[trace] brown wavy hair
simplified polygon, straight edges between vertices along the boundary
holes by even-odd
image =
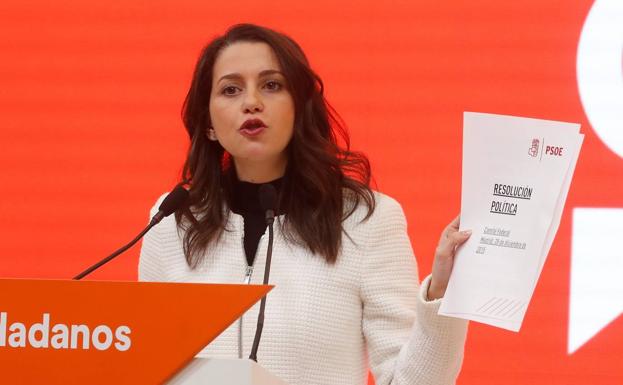
[[[224,48],[237,42],[262,42],[268,44],[276,55],[294,101],[295,113],[293,136],[286,150],[288,162],[278,199],[278,212],[287,213],[278,223],[289,241],[304,245],[312,252],[322,256],[330,263],[335,263],[341,248],[343,229],[343,220],[350,216],[361,202],[367,206],[366,220],[373,212],[375,207],[374,195],[370,187],[371,173],[369,161],[362,153],[350,151],[349,136],[342,121],[323,96],[323,82],[313,70],[299,45],[288,36],[270,29],[250,24],[240,24],[231,27],[224,35],[214,39],[202,50],[195,69],[191,85],[183,106],[182,118],[191,141],[182,173],[182,182],[190,185],[189,205],[175,213],[178,228],[184,232],[183,244],[185,256],[190,267],[195,268],[202,262],[206,248],[211,242],[217,242],[225,229],[232,195],[232,176],[231,157],[218,142],[209,140],[206,135],[211,123],[209,106],[214,64],[219,54]]]

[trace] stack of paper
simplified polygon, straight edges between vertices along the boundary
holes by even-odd
[[[580,125],[576,124],[517,117],[466,112],[464,118],[461,218],[461,230],[472,229],[472,236],[457,252],[451,278],[440,308],[439,314],[472,320],[515,331],[519,330],[545,260],[557,231],[584,135],[579,133]]]

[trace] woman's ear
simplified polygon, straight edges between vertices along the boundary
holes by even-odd
[[[209,140],[216,141],[218,140],[216,136],[215,130],[213,128],[209,128],[207,131],[207,136]]]

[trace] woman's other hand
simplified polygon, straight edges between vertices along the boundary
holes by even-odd
[[[439,299],[443,297],[445,293],[454,263],[454,259],[457,248],[469,239],[472,230],[459,231],[460,214],[443,230],[436,250],[432,268],[432,277],[427,295],[429,300]]]

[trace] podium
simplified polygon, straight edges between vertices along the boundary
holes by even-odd
[[[287,385],[286,383],[269,372],[254,361],[245,359],[224,359],[202,358],[196,358],[166,384],[167,385],[264,385]]]
[[[180,283],[113,282],[54,280],[0,279],[0,369],[3,383],[15,385],[26,384],[68,385],[75,384],[107,385],[162,384],[166,383],[180,385],[205,384],[284,385],[281,381],[271,375],[254,362],[245,360],[218,360],[194,359],[195,355],[199,352],[270,290],[272,286]]]

